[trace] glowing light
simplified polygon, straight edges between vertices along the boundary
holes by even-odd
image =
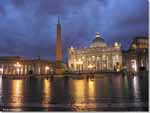
[[[115,42],[114,45],[114,47],[118,48],[122,47],[120,46],[122,45],[117,42]]]
[[[94,97],[95,95],[95,82],[89,79],[88,84],[88,92],[90,97]]]
[[[121,70],[118,68],[115,70],[118,72]]]
[[[139,91],[138,93],[139,87],[139,79],[138,81],[139,77],[135,76],[134,75],[133,82],[133,87],[134,91],[133,89],[135,98],[139,96]]]
[[[16,69],[17,73],[18,75],[20,70],[19,68],[18,68]]]
[[[142,68],[144,65],[144,60],[142,58],[141,63]]]
[[[96,65],[89,64],[88,67],[90,69],[94,68],[95,66]]]
[[[43,98],[42,102],[44,106],[48,106],[47,105],[50,100],[50,96],[51,98],[50,94],[51,94],[50,90],[51,88],[50,81],[46,79],[44,79],[43,86]]]
[[[45,66],[45,73],[47,74],[50,69],[50,67],[49,66]]]
[[[76,61],[76,64],[83,64],[83,63],[80,58],[79,61]]]
[[[23,81],[21,80],[13,80],[12,83],[12,93],[11,97],[12,101],[11,99],[12,103],[11,104],[12,106],[16,106],[21,107],[23,103],[23,95],[22,97],[23,93],[23,88],[24,90],[23,85]]]
[[[3,74],[3,68],[0,68],[0,74]]]
[[[13,65],[18,68],[22,66],[21,65],[18,61],[16,64]]]
[[[50,69],[49,65],[48,67],[47,65],[45,68],[46,71]]]
[[[134,44],[132,45],[133,49],[136,49],[136,44]]]
[[[136,60],[131,60],[131,66],[133,70],[133,71],[137,72],[137,65]]]
[[[96,38],[99,38],[100,37],[100,33],[98,31],[96,34]]]
[[[76,80],[71,82],[73,82],[73,89],[72,89],[74,93],[75,99],[75,103],[80,103],[84,101],[85,99],[85,81],[83,80]]]
[[[14,65],[16,68],[17,74],[19,74],[21,66],[22,65],[18,62],[15,64]]]
[[[95,100],[96,98],[95,99],[96,94],[95,83],[94,81],[90,81],[89,79],[89,81],[81,80],[71,80],[70,83],[71,83],[70,88],[72,96],[73,100],[74,98],[74,104],[73,102],[72,107],[78,111],[82,110],[83,109],[88,106],[90,108],[96,108]],[[87,99],[92,100],[92,103],[85,103],[86,100],[89,100]]]
[[[2,82],[2,76],[0,76],[0,94],[1,96],[2,94],[2,87],[3,89],[2,84],[3,80]],[[2,102],[1,98],[2,99],[0,95],[0,102],[1,100]]]
[[[120,46],[119,45],[118,42],[115,42],[114,45],[116,47]]]

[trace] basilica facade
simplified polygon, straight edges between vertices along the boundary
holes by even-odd
[[[122,66],[122,59],[121,44],[117,42],[110,46],[106,44],[104,39],[102,38],[101,37],[99,33],[97,31],[96,36],[96,37],[92,42],[88,48],[74,48],[72,47],[68,49],[68,66],[70,71],[74,71],[74,72],[78,71],[82,72],[86,71],[84,72],[92,71],[96,72],[107,71],[120,71]]]

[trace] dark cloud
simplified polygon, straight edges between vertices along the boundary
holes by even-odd
[[[54,59],[55,55],[55,46],[56,30],[57,16],[61,15],[62,31],[63,48],[64,54],[64,59],[66,58],[67,48],[72,45],[77,47],[81,47],[88,46],[94,38],[97,31],[99,31],[108,44],[112,44],[114,41],[118,41],[122,42],[123,48],[127,49],[133,38],[138,35],[143,36],[148,36],[148,4],[147,0],[133,0],[135,1],[127,0],[1,0],[0,5],[0,48],[1,54],[19,55],[31,58],[31,57],[35,57],[40,55],[43,58]]]

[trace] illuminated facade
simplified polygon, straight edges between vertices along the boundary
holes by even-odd
[[[102,39],[99,33],[96,33],[96,37],[92,42],[90,46],[91,47],[85,48],[78,48],[80,49],[74,48],[72,47],[68,49],[68,66],[70,71],[87,71],[85,72],[92,71],[112,71],[116,70],[119,71],[122,65],[122,59],[121,44],[120,44],[116,42],[111,46],[109,46],[105,43],[104,39]]]
[[[123,63],[124,67],[128,70],[126,71],[132,72],[147,71],[148,71],[149,67],[148,51],[148,38],[146,37],[136,37],[131,44],[129,50],[127,51],[123,51]]]
[[[31,60],[27,60],[22,58],[18,56],[14,57],[0,57],[0,74],[8,75],[15,74],[23,75],[24,74],[48,74],[53,73],[53,64],[51,62],[44,60],[39,59]]]

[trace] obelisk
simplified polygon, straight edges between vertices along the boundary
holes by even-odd
[[[58,17],[58,21],[56,31],[57,29],[57,33],[56,36],[57,34],[56,39],[56,69],[55,73],[58,74],[62,74],[63,73],[62,62],[62,47],[61,34],[61,28],[60,17]]]

